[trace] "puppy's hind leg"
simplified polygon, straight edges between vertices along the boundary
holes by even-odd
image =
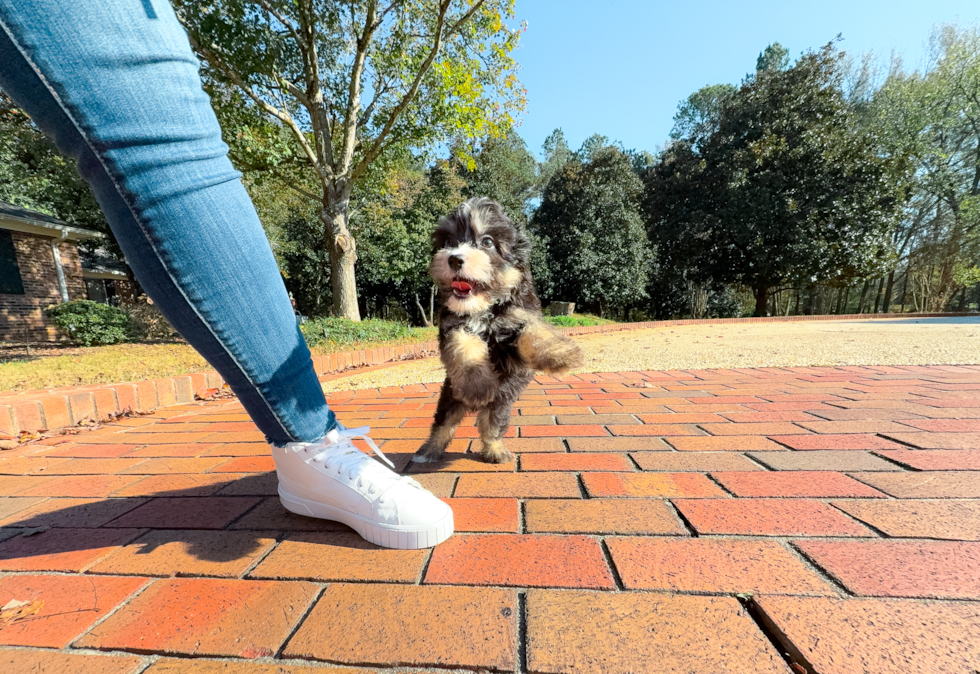
[[[464,404],[454,398],[451,383],[447,377],[443,385],[430,433],[430,437],[415,454],[412,458],[413,462],[420,463],[435,462],[441,459],[445,451],[452,439],[456,429],[466,412]]]
[[[477,417],[477,422],[482,448],[480,453],[485,462],[495,464],[508,462],[513,460],[513,456],[505,447],[502,439],[509,425],[512,402],[508,401],[498,400],[493,402],[487,407],[480,410]]]

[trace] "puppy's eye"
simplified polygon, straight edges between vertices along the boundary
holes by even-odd
[[[485,236],[481,241],[481,247],[488,249],[492,249],[494,246],[494,239],[490,236]]]

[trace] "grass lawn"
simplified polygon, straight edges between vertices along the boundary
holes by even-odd
[[[187,344],[128,344],[93,347],[57,347],[54,356],[42,349],[34,349],[31,358],[23,357],[22,351],[5,362],[0,362],[0,392],[42,389],[64,386],[127,382],[186,374],[213,369]],[[366,320],[359,323],[335,319],[320,319],[306,323],[302,329],[314,355],[437,340],[437,328],[414,328],[390,321]],[[550,322],[563,327],[612,323],[587,315],[577,315],[570,317],[545,317]]]

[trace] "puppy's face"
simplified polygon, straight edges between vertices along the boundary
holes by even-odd
[[[520,283],[529,266],[530,244],[525,234],[514,227],[497,203],[485,198],[468,200],[440,222],[433,234],[433,257],[430,269],[432,277],[439,286],[446,306],[457,315],[470,315],[483,312],[493,304],[507,298]]]

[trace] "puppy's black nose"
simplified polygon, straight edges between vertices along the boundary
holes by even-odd
[[[454,272],[458,272],[460,268],[461,268],[465,261],[464,257],[460,255],[453,255],[448,258],[448,263],[451,268]]]

